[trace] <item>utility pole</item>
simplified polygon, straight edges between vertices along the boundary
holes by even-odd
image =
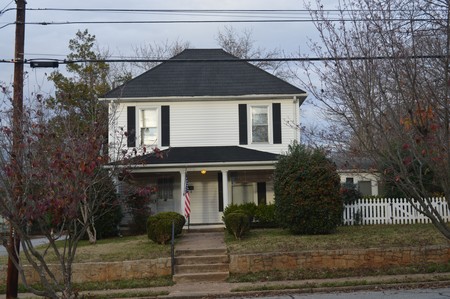
[[[13,127],[12,163],[16,172],[14,186],[13,204],[19,203],[23,188],[22,183],[22,167],[23,163],[22,158],[23,128],[23,79],[24,57],[25,23],[25,10],[26,4],[25,0],[16,0],[17,9],[16,15],[15,49],[14,70],[13,103]],[[18,257],[20,246],[20,238],[15,232],[13,227],[10,223],[9,252],[7,274],[6,299],[14,299],[18,297],[18,270],[15,265],[18,261]]]

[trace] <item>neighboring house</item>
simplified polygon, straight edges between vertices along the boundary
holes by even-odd
[[[150,154],[140,157],[132,171],[134,184],[157,186],[157,191],[153,196],[152,212],[175,211],[183,214],[184,206],[183,195],[186,177],[189,185],[191,204],[191,224],[220,223],[223,210],[227,205],[251,202],[258,204],[272,203],[274,197],[272,174],[279,154],[286,152],[290,143],[299,139],[299,107],[307,96],[304,91],[270,74],[219,49],[187,49],[178,55],[107,93],[102,100],[109,100],[111,110],[115,110],[110,129],[110,143],[121,141],[114,134],[122,129],[128,132],[127,148],[156,147],[161,150],[162,159]]]
[[[363,196],[377,196],[381,194],[381,175],[378,169],[373,164],[370,159],[357,157],[345,157],[342,155],[336,155],[331,158],[335,163],[342,183],[354,183]]]

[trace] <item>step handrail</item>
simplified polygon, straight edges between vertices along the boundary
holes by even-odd
[[[173,220],[172,223],[171,240],[171,271],[172,277],[175,273],[174,274],[175,265],[174,248],[175,230],[175,220]]]

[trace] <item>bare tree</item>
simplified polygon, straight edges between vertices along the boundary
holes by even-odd
[[[160,43],[156,42],[138,46],[133,47],[133,52],[137,58],[146,59],[150,59],[161,60],[170,58],[180,53],[184,50],[190,47],[190,42],[177,39],[176,41],[170,42],[167,40]],[[158,62],[132,62],[131,66],[136,69],[140,72],[146,71],[158,65]]]
[[[248,59],[266,59],[283,57],[287,54],[277,48],[269,50],[256,46],[256,42],[253,38],[253,34],[251,30],[246,29],[239,33],[234,27],[229,26],[225,26],[223,30],[219,30],[216,36],[216,40],[219,46],[229,53],[239,58]],[[187,41],[177,40],[170,42],[167,40],[163,42],[156,42],[133,47],[133,51],[137,59],[150,59],[161,60],[170,58],[178,54],[184,50],[191,47],[191,43]],[[276,61],[260,61],[251,63],[285,80],[290,80],[294,77],[286,62]],[[114,66],[122,71],[122,73],[126,73],[134,75],[150,69],[158,65],[158,62],[131,62],[131,68],[124,66]]]
[[[341,130],[333,136],[346,136],[355,140],[338,140],[339,147],[371,158],[385,173],[390,182],[408,198],[416,209],[428,216],[440,232],[450,239],[450,228],[428,199],[437,191],[442,192],[450,203],[450,159],[449,144],[450,140],[449,105],[449,46],[450,40],[449,5],[447,1],[355,0],[340,2],[338,22],[329,18],[318,0],[316,9],[309,7],[322,43],[312,44],[312,49],[317,56],[325,58],[323,64],[308,64],[304,66],[309,78],[319,77],[320,87],[312,79],[307,82],[308,89],[325,107],[330,118]]]
[[[270,50],[256,46],[256,42],[253,38],[253,34],[251,30],[245,28],[242,32],[238,32],[233,26],[225,26],[223,30],[219,30],[216,36],[216,40],[220,47],[229,53],[237,57],[244,59],[267,59],[283,57],[286,55],[282,50],[276,48]],[[292,79],[293,76],[286,62],[278,61],[256,61],[258,62],[251,62],[258,67],[267,71],[283,79],[288,80]]]

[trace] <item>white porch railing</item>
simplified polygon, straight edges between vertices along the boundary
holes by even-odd
[[[424,223],[432,223],[429,219],[421,213],[416,210],[405,198],[369,198],[367,199],[360,199],[352,204],[344,205],[343,220],[344,225],[352,225],[359,224],[363,225],[382,224],[401,224]],[[445,198],[428,198],[431,204],[439,213],[445,221],[450,221],[450,212]]]

